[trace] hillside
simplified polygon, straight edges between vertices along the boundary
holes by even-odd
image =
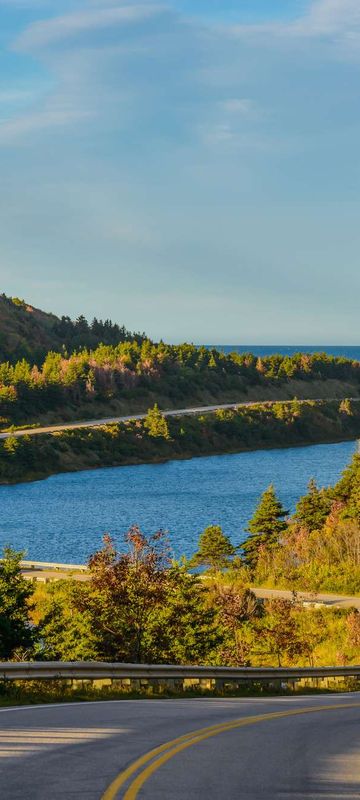
[[[60,321],[55,315],[46,313],[16,298],[9,298],[3,293],[0,297],[0,361],[10,360],[14,361],[25,358],[37,361],[44,357],[47,351],[60,348],[61,343],[54,330],[56,325]]]
[[[261,359],[250,353],[227,353],[186,343],[179,345],[155,344],[142,334],[132,333],[108,320],[95,319],[89,324],[83,315],[73,321],[69,317],[47,314],[19,300],[1,295],[0,300],[0,425],[3,430],[13,425],[50,424],[75,420],[128,414],[145,411],[156,403],[164,409],[238,402],[302,399],[328,400],[360,397],[360,362],[319,353],[299,353],[289,356],[274,354]]]
[[[32,363],[41,364],[49,351],[71,354],[82,348],[95,348],[100,344],[116,345],[125,341],[143,341],[144,334],[131,333],[124,327],[113,323],[109,320],[104,321],[95,319],[89,324],[85,317],[81,315],[74,321],[67,316],[58,317],[51,313],[47,313],[32,306],[19,298],[12,298],[2,294],[0,298],[0,362],[8,361],[15,363],[23,358]]]

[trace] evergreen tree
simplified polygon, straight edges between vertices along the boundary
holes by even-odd
[[[353,411],[352,404],[350,399],[346,398],[341,401],[339,407],[339,412],[346,415],[351,416],[353,415]]]
[[[286,529],[287,525],[284,519],[288,513],[284,508],[281,502],[277,497],[275,491],[274,486],[271,484],[261,497],[253,517],[250,521],[247,527],[247,531],[251,534],[242,546],[246,562],[251,568],[255,568],[261,551],[271,548],[277,545],[280,535]]]
[[[207,566],[214,570],[218,570],[229,565],[229,559],[235,555],[236,549],[232,544],[228,536],[224,534],[220,526],[213,525],[206,528],[200,536],[198,544],[198,549],[191,560],[191,566]]]
[[[10,660],[17,649],[28,650],[32,648],[34,641],[34,634],[30,626],[29,615],[29,600],[33,592],[32,585],[22,576],[20,564],[23,554],[8,547],[4,549],[4,555],[0,562],[0,660]]]
[[[159,409],[156,403],[153,408],[148,410],[147,416],[144,421],[144,427],[147,429],[149,436],[156,438],[170,439],[168,423],[165,417]]]
[[[300,499],[296,507],[296,512],[293,518],[298,525],[305,528],[310,531],[320,530],[325,522],[331,508],[331,500],[326,494],[325,490],[319,490],[313,478],[308,485],[308,493]]]

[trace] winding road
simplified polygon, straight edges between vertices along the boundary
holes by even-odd
[[[0,800],[72,800],[80,798],[88,800],[239,800],[355,800],[360,798],[360,693],[344,695],[247,699],[204,699],[123,701],[0,709]]]

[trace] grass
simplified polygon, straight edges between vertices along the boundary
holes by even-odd
[[[226,687],[222,690],[192,687],[181,690],[179,688],[158,690],[148,686],[138,689],[121,689],[111,686],[94,687],[86,685],[74,687],[64,685],[62,681],[28,682],[15,683],[6,681],[0,682],[0,708],[27,705],[32,705],[60,703],[129,700],[219,698],[263,697],[315,695],[330,695],[346,692],[350,693],[360,690],[360,681],[355,679],[349,679],[339,683],[325,687],[314,687],[307,685],[301,685],[295,690],[288,686],[266,686],[256,683],[236,689],[230,686]]]

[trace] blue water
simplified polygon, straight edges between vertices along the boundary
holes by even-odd
[[[260,493],[273,481],[285,506],[291,511],[313,476],[321,486],[333,484],[350,460],[357,447],[356,441],[337,444],[253,452],[170,462],[158,465],[148,465],[103,469],[54,476],[44,481],[0,488],[0,546],[9,543],[17,549],[25,549],[31,559],[62,562],[82,562],[100,545],[102,533],[110,532],[118,541],[131,524],[136,523],[147,533],[163,528],[169,530],[175,555],[191,554],[195,548],[199,533],[209,524],[220,523],[236,545],[243,541],[245,525],[251,516]]]
[[[250,345],[205,345],[208,347],[213,347],[227,353],[235,351],[240,353],[245,352],[250,352],[257,356],[263,357],[271,355],[275,353],[290,356],[296,353],[306,353],[325,352],[330,355],[348,358],[348,359],[360,361],[360,346],[316,345]]]

